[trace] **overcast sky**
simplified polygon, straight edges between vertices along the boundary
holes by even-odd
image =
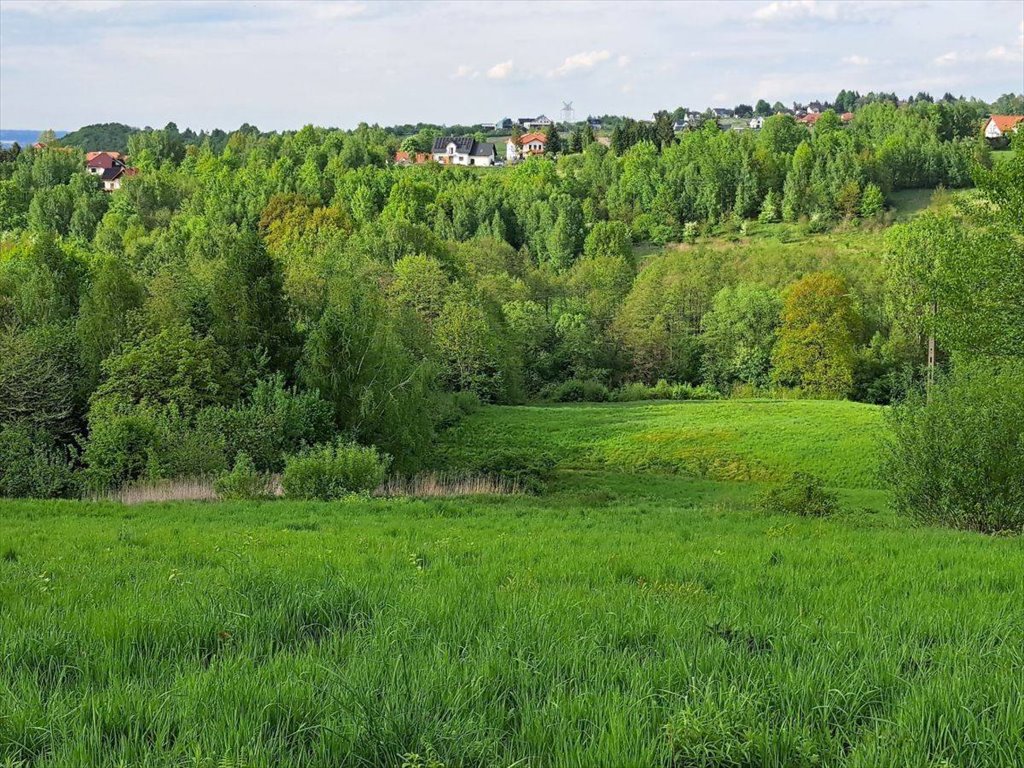
[[[556,117],[564,101],[573,100],[577,115],[614,113],[645,117],[658,108],[728,106],[763,98],[788,102],[834,97],[839,89],[970,94],[990,101],[1006,91],[1024,92],[1024,0],[865,2],[761,0],[708,3],[579,2],[569,3],[201,1],[131,2],[120,0],[0,0],[0,128],[73,129],[88,123],[116,121],[136,125],[231,129],[246,121],[265,129],[290,129],[306,124],[351,127],[362,121],[387,125],[408,122],[471,123],[546,113]]]

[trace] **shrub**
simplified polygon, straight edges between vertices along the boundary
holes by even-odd
[[[271,496],[270,480],[267,475],[259,472],[251,457],[246,452],[239,452],[236,457],[234,465],[232,469],[221,474],[214,482],[214,488],[219,498],[227,500],[249,500],[262,499]]]
[[[94,407],[89,416],[90,434],[83,455],[87,467],[86,475],[89,486],[98,491],[113,489],[140,480],[156,480],[183,477],[208,477],[218,474],[227,468],[223,436],[208,424],[197,426],[180,414],[175,406],[153,407],[129,406],[120,411],[106,406]]]
[[[545,389],[545,398],[555,402],[606,402],[609,398],[609,392],[606,386],[598,381],[575,379],[571,379]]]
[[[374,448],[340,441],[334,443],[316,446],[298,454],[286,457],[282,483],[285,495],[296,498],[328,500],[340,498],[352,493],[369,493],[384,481],[392,459]]]
[[[511,482],[523,491],[531,493],[540,493],[544,491],[556,463],[555,459],[549,454],[541,452],[537,453],[501,448],[488,453],[475,457],[471,467],[466,468],[474,472],[490,476]]]
[[[80,490],[71,455],[65,447],[57,445],[45,432],[22,426],[11,426],[0,431],[0,497],[64,498],[77,496]]]
[[[481,403],[479,396],[474,392],[466,390],[452,393],[438,393],[435,409],[435,426],[441,430],[455,425],[465,417],[480,409]]]
[[[678,384],[671,384],[662,378],[653,386],[649,387],[639,382],[635,382],[624,385],[611,394],[610,399],[617,402],[628,402],[650,400],[675,400],[680,401],[721,399],[721,394],[713,387],[706,384],[695,386],[688,383]]]
[[[329,440],[334,431],[332,407],[314,392],[298,392],[285,386],[284,378],[280,373],[259,382],[246,402],[237,404],[230,408],[213,407],[202,410],[196,420],[200,431],[224,435],[226,457],[230,457],[242,452],[249,456],[258,470],[264,472],[279,472],[283,468],[285,455],[297,453],[306,447]]]
[[[1024,362],[956,364],[950,374],[940,377],[932,389],[930,402],[920,393],[913,394],[890,411],[891,436],[883,463],[883,476],[893,491],[893,501],[897,512],[927,523],[986,532],[1024,530]]]
[[[822,480],[811,474],[802,472],[796,472],[788,479],[768,490],[760,497],[758,505],[761,510],[770,514],[781,514],[814,517],[824,517],[835,513],[838,509],[838,497],[834,494],[826,491]]]

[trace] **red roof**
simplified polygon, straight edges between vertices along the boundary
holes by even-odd
[[[848,122],[854,119],[854,115],[852,112],[843,112],[840,119],[844,122]]]
[[[803,117],[797,119],[797,122],[803,123],[809,125],[814,125],[821,116],[821,113],[809,113]]]
[[[116,165],[124,165],[120,153],[114,152],[91,152],[86,155],[86,163],[87,167],[96,168],[110,168]]]
[[[396,163],[403,162],[410,162],[410,154],[405,151],[399,151],[395,153],[394,162]]]
[[[523,135],[520,140],[520,144],[523,145],[533,142],[539,142],[546,145],[546,138],[544,134],[539,132],[535,132],[533,133],[528,133]]]
[[[991,115],[990,121],[995,122],[996,126],[1001,132],[1013,131],[1019,123],[1024,122],[1024,115]]]

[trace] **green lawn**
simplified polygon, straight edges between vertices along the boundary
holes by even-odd
[[[472,466],[475,457],[512,446],[530,453],[547,453],[557,458],[561,469],[610,470],[614,472],[670,472],[716,480],[772,481],[798,470],[817,474],[833,487],[877,488],[876,461],[883,428],[881,407],[843,401],[729,401],[663,402],[524,407],[491,407],[471,416],[447,435],[440,448],[443,464]]]
[[[495,444],[565,453],[547,496],[342,502],[180,503],[133,507],[85,502],[7,502],[0,510],[0,766],[513,766],[855,766],[860,767],[1019,766],[1024,744],[1024,549],[1021,540],[910,526],[881,509],[885,494],[871,486],[880,410],[847,403],[713,402],[481,410],[445,441],[447,455]],[[810,469],[849,489],[844,513],[824,520],[764,515],[750,505],[755,485],[691,471],[689,445],[719,464],[720,456],[752,469],[739,475]]]

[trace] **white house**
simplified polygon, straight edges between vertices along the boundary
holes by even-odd
[[[545,134],[538,132],[524,134],[521,138],[520,143],[521,151],[521,155],[525,157],[533,155],[544,154],[546,146],[546,139]]]
[[[506,144],[506,161],[510,163],[514,162],[518,159],[519,155],[518,147],[510,137]]]
[[[1024,122],[1024,115],[991,115],[984,128],[984,136],[988,139],[998,139],[1010,133],[1016,133]]]
[[[496,160],[496,151],[493,143],[477,141],[471,137],[443,137],[435,139],[432,149],[432,159],[439,163],[450,165],[479,166],[493,166]]]
[[[122,178],[136,175],[137,169],[128,167],[122,155],[118,152],[89,152],[86,156],[86,169],[89,174],[99,177],[103,183],[103,190],[108,192],[120,189]]]
[[[764,117],[760,116],[756,116],[749,120],[749,127],[752,129],[759,129],[763,128],[764,122]]]
[[[553,121],[545,115],[540,115],[536,117],[524,117],[519,119],[519,123],[523,128],[530,129],[534,129],[545,128],[553,124]]]

